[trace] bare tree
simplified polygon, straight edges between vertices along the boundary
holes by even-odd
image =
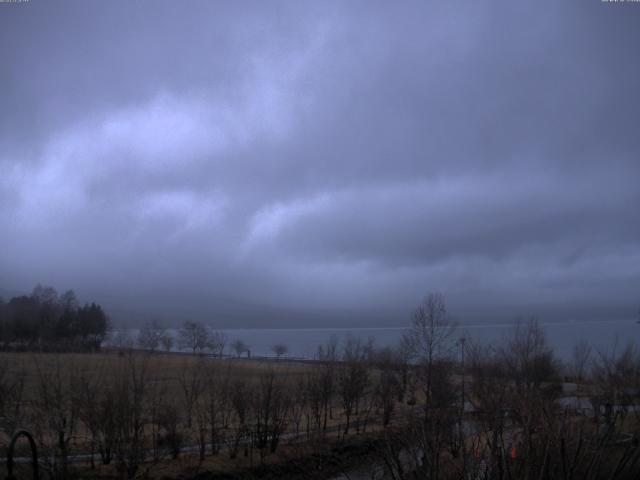
[[[116,347],[121,353],[125,353],[127,351],[133,349],[134,343],[129,330],[123,326],[112,331],[110,343]]]
[[[288,352],[288,347],[286,344],[280,343],[276,343],[278,344],[274,344],[271,348],[272,352],[276,355],[277,359],[279,359]]]
[[[393,351],[393,355],[392,362],[398,374],[399,378],[398,401],[403,402],[407,395],[410,386],[411,378],[411,369],[412,347],[406,336],[403,336]]]
[[[205,372],[206,377],[205,382],[204,400],[206,409],[206,419],[208,423],[209,435],[209,440],[212,454],[217,454],[223,439],[223,433],[229,430],[233,408],[231,401],[231,371],[228,365],[225,371],[220,371],[219,364],[213,363],[208,363]]]
[[[375,364],[379,371],[379,377],[374,391],[377,407],[382,410],[383,420],[383,426],[388,427],[398,399],[402,400],[402,384],[398,377],[398,371],[394,363],[396,353],[388,348],[378,352]]]
[[[285,427],[290,401],[287,391],[285,379],[278,378],[272,369],[260,375],[260,382],[252,396],[252,434],[260,454],[261,462],[264,459],[267,449],[273,454],[276,450]]]
[[[160,343],[165,352],[169,353],[172,349],[174,344],[174,339],[170,334],[166,333],[160,338]]]
[[[498,349],[498,358],[503,365],[505,377],[503,380],[509,385],[506,407],[511,420],[521,429],[520,447],[523,457],[533,459],[538,448],[535,435],[541,425],[545,424],[544,416],[555,410],[555,402],[559,391],[560,369],[552,348],[548,344],[544,330],[533,318],[526,322],[517,322],[505,344]],[[527,462],[521,469],[531,472],[537,467],[531,462]]]
[[[236,458],[239,450],[240,445],[245,438],[249,435],[250,431],[248,423],[251,405],[251,400],[254,394],[250,390],[252,387],[242,380],[237,380],[232,384],[230,399],[235,416],[233,424],[234,428],[234,433],[232,443],[229,450],[231,459]],[[248,451],[245,449],[245,455],[248,455]]]
[[[295,385],[290,388],[290,394],[292,398],[290,409],[290,417],[294,427],[295,436],[293,440],[295,440],[299,437],[301,424],[305,411],[308,416],[309,404],[309,393],[307,390],[306,378],[300,377],[295,384]]]
[[[159,324],[155,319],[153,321],[145,323],[139,332],[137,339],[137,343],[139,347],[148,350],[152,353],[160,346],[162,340],[166,335],[166,330],[162,327]]]
[[[542,329],[533,321],[523,324],[518,324],[504,344],[495,348],[472,345],[468,348],[469,370],[472,375],[472,396],[478,409],[475,416],[480,427],[474,449],[481,462],[470,460],[465,464],[467,474],[476,477],[481,474],[489,478],[544,478],[565,480],[579,478],[593,480],[602,478],[635,479],[640,463],[640,449],[637,436],[632,438],[622,447],[622,411],[611,411],[604,425],[594,425],[591,418],[575,414],[568,408],[563,408],[556,402],[557,388],[554,384],[558,376],[553,352],[547,344]],[[621,359],[625,357],[624,353],[596,361],[596,377],[600,390],[607,391],[606,382],[611,372],[615,378],[627,377],[629,371],[618,377],[612,358]]]
[[[147,387],[147,391],[145,395],[147,404],[146,413],[148,424],[147,428],[151,438],[151,444],[153,455],[153,461],[158,462],[163,456],[163,451],[167,445],[166,431],[162,431],[162,416],[166,411],[166,405],[173,402],[172,396],[168,394],[168,386],[167,382],[157,380],[150,383]]]
[[[234,350],[238,358],[239,357],[243,354],[243,353],[248,351],[250,349],[249,348],[242,340],[238,339],[231,343],[232,350],[233,349]]]
[[[425,398],[425,409],[430,408],[434,394],[434,379],[440,374],[435,370],[442,370],[451,359],[455,348],[455,337],[456,327],[448,318],[444,296],[439,293],[431,293],[423,301],[414,312],[410,329],[404,338],[404,342],[410,350],[418,366]]]
[[[582,340],[574,346],[571,365],[571,374],[576,381],[580,381],[583,380],[586,373],[588,364],[591,358],[592,348],[588,342]]]
[[[91,453],[91,464],[94,465],[93,453],[97,450],[103,465],[110,464],[116,453],[120,439],[120,426],[118,422],[123,418],[117,414],[121,413],[118,407],[125,406],[119,401],[121,391],[118,379],[112,370],[108,369],[106,363],[93,370],[87,367],[80,374],[74,387],[75,397],[78,407],[78,415],[91,435],[90,443]],[[116,369],[116,373],[120,373],[122,367]]]
[[[94,456],[100,436],[99,399],[101,385],[99,378],[103,376],[101,371],[96,375],[92,375],[87,369],[83,369],[79,374],[74,385],[75,399],[78,409],[78,416],[89,431],[91,437],[90,440],[91,467],[95,468]],[[103,384],[105,379],[102,379]]]
[[[183,404],[186,417],[186,426],[190,429],[192,425],[194,409],[199,399],[203,392],[205,379],[206,365],[202,360],[194,363],[191,359],[187,358],[182,364],[178,379],[182,395]]]
[[[148,356],[129,354],[122,358],[118,371],[114,377],[114,394],[111,406],[118,431],[118,440],[116,450],[117,468],[120,474],[129,478],[134,478],[138,472],[140,466],[145,459],[146,427],[148,423],[148,413],[147,408],[149,381],[149,369]]]
[[[507,370],[507,374],[518,389],[528,392],[539,390],[543,382],[558,378],[560,367],[552,349],[548,343],[544,331],[534,318],[526,322],[517,321],[505,345],[501,347],[498,351]]]
[[[24,392],[26,372],[22,369],[11,368],[4,359],[0,363],[0,432],[4,432],[10,438],[18,427],[19,427],[25,416]]]
[[[320,381],[320,390],[322,401],[322,411],[324,416],[323,421],[323,433],[327,428],[328,419],[333,418],[333,402],[336,392],[338,360],[339,360],[337,348],[338,348],[338,340],[334,334],[325,345],[319,345],[317,358],[321,365],[319,381]]]
[[[629,408],[640,394],[640,351],[634,343],[630,342],[622,349],[618,348],[617,339],[610,351],[600,351],[594,361],[593,372],[593,378],[601,389],[601,394],[591,400],[596,404],[597,413],[601,404],[605,409],[605,419],[610,429],[616,420],[616,412],[623,423]],[[634,409],[639,418],[640,413]]]
[[[358,415],[361,401],[369,382],[368,369],[364,359],[365,354],[365,350],[359,339],[348,337],[343,356],[343,361],[339,370],[338,379],[339,390],[342,401],[343,409],[346,419],[346,423],[344,431],[345,435],[349,433],[350,423],[353,414]]]
[[[228,339],[225,333],[221,331],[213,331],[209,337],[209,343],[208,347],[212,354],[217,357],[222,358],[224,354],[224,350],[228,341]]]
[[[169,403],[161,403],[157,417],[159,432],[159,441],[160,447],[163,447],[165,451],[168,451],[172,459],[176,459],[179,457],[182,445],[184,440],[181,428],[181,418],[179,410],[176,405]]]
[[[420,388],[424,405],[423,409],[409,409],[404,413],[405,418],[397,433],[387,433],[389,440],[386,450],[388,468],[386,472],[395,478],[403,478],[410,472],[417,478],[437,479],[442,473],[443,451],[454,435],[456,420],[454,402],[458,398],[452,378],[456,340],[456,328],[448,316],[444,296],[438,293],[428,294],[412,314],[410,330],[403,336],[399,358],[407,364],[399,369],[407,375],[400,383],[409,384],[409,370],[415,370],[415,385]]]
[[[201,352],[208,347],[210,338],[208,329],[203,324],[196,322],[186,321],[180,329],[179,332],[179,339],[178,343],[181,349],[191,350],[194,355]]]
[[[37,374],[37,400],[34,404],[34,412],[37,418],[36,424],[41,444],[49,447],[52,454],[49,458],[53,461],[49,466],[53,478],[68,478],[68,460],[70,443],[76,429],[78,419],[77,404],[73,395],[75,383],[76,365],[68,361],[63,365],[61,356],[56,356],[52,365],[48,366],[41,364],[39,359],[34,358]]]

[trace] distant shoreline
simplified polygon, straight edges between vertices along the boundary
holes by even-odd
[[[411,328],[410,326],[381,326],[363,327],[359,326],[349,327],[313,327],[310,326],[306,327],[221,327],[215,329],[223,331],[258,331],[262,330],[277,331],[308,331],[325,332],[338,331],[345,332],[357,330],[407,330]],[[539,326],[568,325],[598,324],[617,323],[639,323],[639,321],[634,319],[615,319],[613,320],[592,320],[566,321],[538,321]],[[517,320],[507,322],[485,323],[472,324],[470,323],[455,323],[458,328],[500,327],[511,327],[517,324]],[[125,328],[125,330],[137,330],[137,327]],[[113,328],[114,331],[123,330],[122,328]],[[180,327],[167,327],[170,329],[176,329]]]

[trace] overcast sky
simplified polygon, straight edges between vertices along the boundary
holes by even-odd
[[[134,314],[207,320],[220,325],[317,325],[361,323],[400,325],[426,292],[442,291],[461,322],[521,315],[633,317],[640,303],[640,3],[607,4],[598,0],[362,2],[32,1],[0,6],[0,288],[7,292],[29,291],[37,282],[76,291],[82,299],[100,301],[119,318]]]

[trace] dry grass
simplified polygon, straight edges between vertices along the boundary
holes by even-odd
[[[308,374],[319,368],[319,364],[279,360],[223,359],[176,354],[134,352],[121,355],[116,352],[92,354],[58,353],[0,353],[0,372],[22,378],[24,382],[24,391],[21,399],[23,412],[33,410],[40,399],[43,384],[59,385],[73,395],[74,382],[81,378],[88,378],[106,385],[132,373],[131,365],[135,364],[138,371],[145,371],[144,384],[151,388],[158,387],[162,393],[164,402],[176,405],[184,415],[184,394],[180,380],[196,371],[230,379],[232,383],[243,382],[248,385],[257,385],[267,373],[272,373],[292,389]],[[194,474],[199,471],[226,472],[236,473],[246,471],[263,462],[267,464],[277,463],[306,454],[309,447],[305,442],[293,442],[289,439],[284,439],[276,454],[268,454],[262,461],[254,450],[248,458],[243,455],[242,450],[237,458],[230,460],[228,451],[223,451],[217,456],[208,456],[201,462],[196,454],[182,455],[176,460],[163,459],[146,463],[141,467],[142,471],[149,469],[151,477],[176,476],[180,473]],[[70,453],[88,451],[90,434],[87,428],[81,422],[77,422],[70,445]],[[342,436],[339,428],[333,428],[345,421],[336,397],[333,408],[334,415],[327,424],[329,431],[323,438],[323,442],[336,442]],[[96,476],[104,474],[106,479],[113,474],[114,464],[106,466],[97,465]],[[194,445],[196,441],[192,431],[185,436],[183,444]],[[73,468],[86,473],[88,465],[76,464]],[[18,447],[18,455],[26,455],[26,443]],[[55,446],[55,437],[45,437],[45,442]],[[149,448],[151,435],[147,431],[145,447]],[[3,434],[2,443],[7,444],[10,439]],[[24,424],[27,429],[32,431],[37,426]],[[22,473],[30,471],[23,466],[17,470]],[[377,429],[371,424],[369,431]],[[205,382],[210,377],[204,375]],[[306,429],[302,425],[301,434]]]
[[[42,380],[53,379],[60,374],[62,382],[67,382],[75,375],[101,376],[107,381],[115,376],[122,375],[128,366],[129,354],[105,353],[84,354],[74,353],[10,353],[2,352],[0,356],[0,371],[23,375],[25,383],[25,401],[30,402],[38,393],[38,385]],[[168,389],[168,393],[174,392],[179,386],[179,379],[186,370],[193,368],[212,368],[221,373],[228,373],[234,379],[252,382],[257,381],[262,373],[273,371],[280,377],[293,381],[315,368],[312,364],[286,361],[271,361],[240,359],[221,359],[205,356],[197,356],[178,354],[154,354],[135,352],[131,354],[146,370],[149,383],[163,383]]]

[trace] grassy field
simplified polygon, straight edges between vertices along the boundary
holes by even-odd
[[[327,404],[319,405],[320,397],[311,398],[304,390],[321,377],[328,365],[282,360],[221,359],[204,356],[134,352],[119,354],[115,352],[98,354],[22,353],[0,353],[0,384],[2,395],[2,444],[8,444],[11,433],[22,428],[32,432],[37,440],[41,456],[58,457],[64,448],[69,464],[67,475],[78,469],[85,474],[93,462],[92,475],[113,475],[117,454],[113,453],[109,465],[101,465],[96,439],[110,434],[107,426],[101,425],[104,416],[113,415],[122,425],[139,420],[139,427],[123,432],[115,425],[114,438],[138,436],[133,447],[144,451],[145,463],[139,468],[154,470],[154,475],[205,470],[233,472],[249,470],[257,465],[267,465],[306,455],[305,442],[321,432],[325,446],[311,445],[312,449],[325,451],[331,443],[343,438],[344,412],[334,391]],[[260,440],[255,432],[256,427],[272,429],[268,435],[280,437],[278,453],[265,444],[267,433]],[[369,432],[376,429],[372,403],[369,398],[367,414]],[[360,430],[364,405],[351,422]],[[21,441],[17,449],[17,456],[27,456],[26,442]],[[211,457],[217,440],[219,454]],[[59,443],[59,432],[63,432],[64,444]],[[334,371],[330,380],[337,382]],[[199,455],[201,447],[207,454]],[[216,439],[211,436],[216,427]],[[130,413],[138,407],[139,413]]]
[[[343,357],[343,361],[303,362],[280,360],[227,358],[128,351],[94,354],[0,353],[0,443],[7,445],[13,432],[26,428],[36,439],[45,478],[330,478],[359,462],[368,465],[367,449],[375,446],[377,459],[392,465],[411,451],[414,461],[405,467],[410,471],[437,469],[453,480],[460,472],[481,473],[484,461],[518,479],[546,469],[545,462],[553,462],[558,472],[573,462],[575,471],[585,473],[595,460],[604,471],[622,471],[625,480],[640,470],[640,415],[634,410],[607,413],[599,408],[591,415],[569,410],[557,401],[562,394],[560,376],[553,370],[528,386],[518,380],[532,373],[529,364],[514,372],[509,364],[490,357],[474,363],[466,370],[465,397],[478,407],[466,414],[460,409],[462,388],[460,372],[452,362],[435,363],[429,377],[425,366],[403,364],[380,357]],[[617,383],[621,376],[591,377],[588,391],[577,387],[577,393],[603,406],[628,390]],[[503,465],[505,451],[522,452]],[[27,457],[26,442],[21,441],[16,455]],[[19,477],[29,477],[29,469],[21,464]],[[431,385],[431,397],[427,397],[426,385]]]

